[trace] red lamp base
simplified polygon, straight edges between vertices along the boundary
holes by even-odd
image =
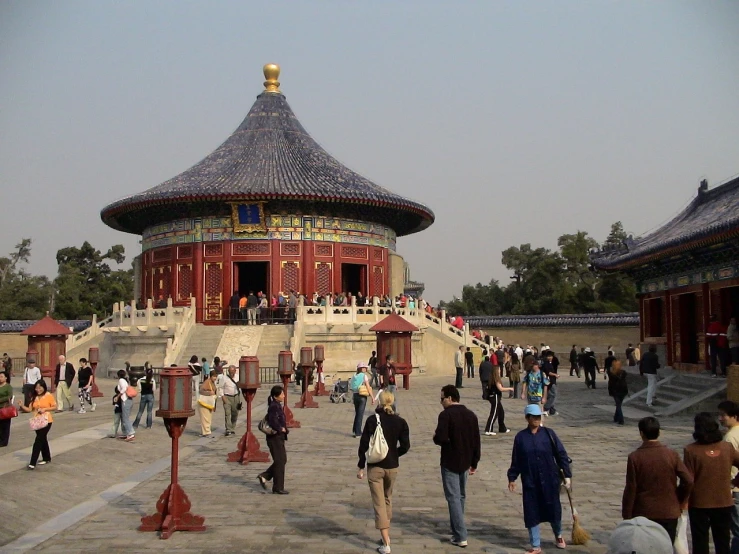
[[[169,485],[161,495],[156,506],[157,512],[151,515],[142,517],[140,526],[138,530],[144,532],[152,532],[161,531],[160,539],[167,539],[176,531],[186,531],[201,532],[206,530],[204,523],[204,517],[195,515],[189,512],[191,505],[188,497],[179,484],[175,483]]]
[[[305,390],[301,396],[300,401],[293,406],[296,408],[319,408],[319,404],[312,400],[312,396],[310,390]]]
[[[326,390],[324,382],[321,381],[319,375],[319,379],[315,386],[313,394],[316,396],[330,396],[330,391]]]
[[[232,462],[237,462],[245,465],[251,462],[258,462],[265,463],[270,461],[270,456],[268,452],[261,451],[259,442],[255,435],[251,431],[247,431],[238,443],[237,450],[227,455],[227,461]]]
[[[300,428],[301,424],[299,421],[294,419],[294,414],[287,405],[284,405],[284,411],[286,419],[286,428]]]

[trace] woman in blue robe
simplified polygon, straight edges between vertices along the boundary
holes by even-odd
[[[517,477],[521,477],[523,493],[524,523],[529,533],[531,547],[528,554],[537,554],[541,552],[539,523],[549,522],[556,538],[557,548],[565,548],[565,542],[562,533],[560,493],[561,478],[560,467],[565,477],[565,486],[569,488],[571,475],[570,460],[562,443],[554,432],[541,426],[541,406],[536,404],[526,406],[525,414],[529,426],[517,434],[514,441],[511,464],[507,474],[509,483],[508,487],[511,492],[515,491]]]

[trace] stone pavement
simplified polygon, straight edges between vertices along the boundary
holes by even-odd
[[[353,553],[374,551],[379,535],[374,526],[368,484],[356,478],[357,440],[350,435],[354,409],[350,403],[333,405],[323,396],[320,409],[294,410],[303,427],[292,431],[288,440],[287,497],[264,493],[255,478],[266,464],[238,465],[226,462],[226,455],[235,448],[238,437],[193,440],[199,429],[197,418],[191,419],[181,457],[180,482],[193,504],[193,513],[205,516],[208,529],[205,533],[176,533],[165,544],[153,533],[137,533],[140,517],[154,512],[156,501],[169,482],[168,457],[169,440],[160,421],[148,433],[139,433],[135,445],[104,439],[56,456],[53,463],[34,472],[14,471],[4,487],[7,497],[0,500],[5,515],[11,508],[18,533],[10,533],[6,524],[5,542],[25,532],[19,539],[0,548],[0,552],[147,552],[164,548],[185,552],[220,552]],[[590,391],[576,378],[561,378],[558,405],[561,415],[544,419],[547,426],[558,432],[573,460],[573,488],[583,525],[594,537],[588,547],[567,547],[574,552],[604,553],[608,537],[619,519],[627,454],[641,443],[633,419],[624,428],[611,423],[611,414],[598,407],[610,404],[605,387]],[[411,451],[403,457],[394,495],[394,514],[391,531],[393,552],[458,552],[449,542],[448,514],[439,476],[439,450],[431,440],[440,408],[438,393],[441,386],[454,379],[414,376],[411,391],[399,391],[398,408],[411,429]],[[522,400],[504,400],[510,434],[483,438],[483,451],[478,473],[469,480],[467,519],[470,535],[468,552],[522,553],[528,537],[523,522],[520,492],[508,493],[506,476],[514,433],[525,427]],[[664,420],[663,441],[678,449],[692,440],[690,418]],[[466,379],[461,401],[476,412],[483,426],[490,406],[480,398],[479,381]],[[52,502],[41,501],[41,512],[29,511],[38,499],[33,490],[44,488]],[[548,553],[555,550],[550,531],[543,530],[543,547]],[[264,412],[265,387],[257,395],[256,419]],[[222,430],[221,412],[213,419]],[[298,399],[291,389],[290,405]],[[570,525],[565,522],[565,536],[570,534]],[[264,450],[266,443],[255,429]],[[36,530],[27,523],[42,524]],[[16,501],[9,507],[5,498]]]

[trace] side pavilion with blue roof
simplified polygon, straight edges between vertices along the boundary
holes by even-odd
[[[594,266],[601,271],[624,271],[636,279],[640,300],[640,316],[641,338],[644,343],[657,345],[667,364],[675,368],[690,371],[700,371],[709,367],[709,347],[706,334],[710,316],[714,314],[725,327],[732,317],[739,317],[739,176],[710,190],[706,180],[701,182],[696,198],[679,214],[669,222],[646,236],[635,239],[630,238],[618,247],[593,253],[591,259]],[[658,214],[658,207],[654,207],[653,212]]]

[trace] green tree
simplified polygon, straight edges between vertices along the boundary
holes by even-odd
[[[91,316],[92,314],[105,315],[110,311],[113,303],[123,299],[131,299],[133,292],[133,270],[112,270],[106,259],[121,264],[125,259],[123,245],[115,245],[103,254],[85,241],[81,247],[67,247],[57,251],[58,275],[54,282],[55,289],[54,304],[54,315],[59,318],[67,318],[72,319]]]
[[[40,319],[50,308],[50,301],[52,290],[51,284],[45,276],[31,276],[21,265],[29,262],[31,251],[31,239],[23,239],[15,246],[15,250],[6,257],[0,257],[0,319]]]

